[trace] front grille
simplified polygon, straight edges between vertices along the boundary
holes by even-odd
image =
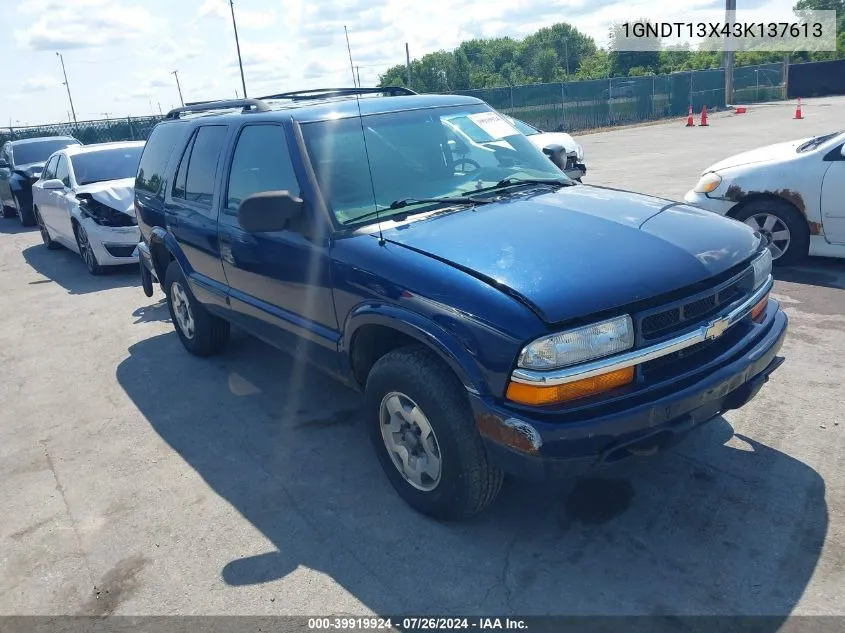
[[[110,245],[106,244],[105,247],[109,254],[115,257],[131,257],[136,247],[135,245],[123,246],[125,245]]]
[[[739,275],[703,291],[668,304],[637,314],[639,340],[644,343],[653,343],[661,339],[668,338],[690,328],[723,311],[729,306],[750,294],[753,286],[753,271],[749,269]]]

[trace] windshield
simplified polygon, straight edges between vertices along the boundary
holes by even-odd
[[[72,145],[79,145],[77,141],[70,139],[63,139],[59,140],[54,139],[42,141],[34,141],[18,144],[13,146],[13,156],[15,165],[23,165],[33,163],[43,163],[56,151]]]
[[[506,117],[516,128],[519,132],[527,136],[535,135],[541,132],[537,129],[521,120],[506,116]]]
[[[128,178],[135,178],[143,146],[133,146],[92,151],[72,156],[71,161],[77,184],[84,185],[104,181],[116,180]]]
[[[309,123],[302,126],[305,143],[324,197],[340,224],[353,224],[360,218],[375,221],[370,215],[378,209],[383,219],[398,211],[389,207],[394,202],[408,198],[425,199],[471,195],[496,187],[497,183],[507,178],[567,180],[561,171],[538,149],[499,114],[482,105],[405,111]],[[366,135],[366,148],[363,142],[362,125]]]
[[[843,133],[844,132],[840,131],[815,137],[807,141],[796,148],[796,152],[800,153],[812,150],[818,147],[822,144]]]

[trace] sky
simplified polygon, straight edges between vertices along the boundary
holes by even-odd
[[[16,127],[69,120],[70,108],[58,52],[62,53],[77,120],[143,116],[179,106],[179,96],[173,71],[177,71],[185,102],[243,96],[228,0],[0,0],[0,59],[6,60],[0,91],[0,125]],[[624,17],[658,20],[724,17],[724,0],[420,0],[234,0],[248,96],[306,88],[347,86],[353,83],[343,27],[347,26],[353,61],[363,86],[376,85],[380,73],[405,60],[405,42],[409,44],[412,59],[437,50],[451,50],[467,38],[503,36],[520,38],[544,26],[565,20],[605,45],[609,24]],[[794,0],[738,0],[739,10],[749,9],[751,18],[789,15]]]

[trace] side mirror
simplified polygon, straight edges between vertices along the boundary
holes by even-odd
[[[41,185],[43,189],[48,190],[64,190],[66,187],[62,180],[56,179],[51,179],[44,181]]]
[[[542,151],[546,154],[555,165],[562,170],[565,169],[566,155],[565,148],[559,144],[551,144],[544,147]]]
[[[845,145],[844,143],[840,150],[840,154],[844,157],[845,157]],[[0,166],[2,166],[2,161],[0,161]]]
[[[292,196],[287,190],[281,191],[269,191],[257,193],[248,197],[241,202],[238,209],[238,221],[242,228],[248,232],[255,233],[271,232],[286,230],[290,227],[291,222],[300,217],[303,207],[302,199]]]
[[[6,159],[0,158],[0,169],[6,169],[10,167],[9,163]]]

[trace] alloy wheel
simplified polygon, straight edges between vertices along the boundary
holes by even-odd
[[[407,482],[419,490],[429,492],[437,487],[441,479],[442,467],[440,448],[434,431],[423,411],[411,398],[400,392],[390,392],[382,400],[379,411],[379,421],[383,442],[394,465]]]

